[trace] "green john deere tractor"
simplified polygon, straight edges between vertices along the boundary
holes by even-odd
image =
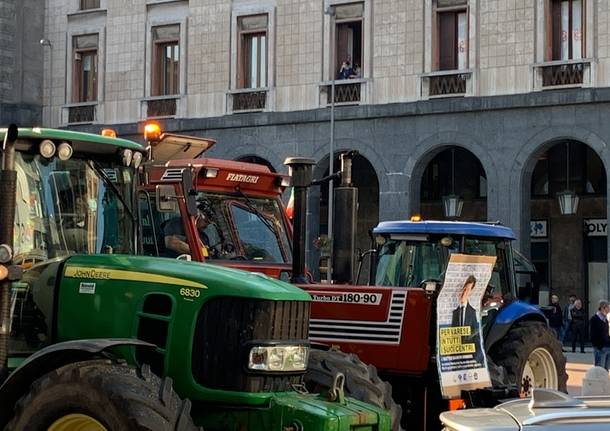
[[[141,242],[135,210],[135,180],[146,149],[135,143],[112,137],[49,129],[19,129],[0,129],[2,163],[0,180],[0,429],[23,431],[54,431],[193,430],[202,425],[207,430],[275,430],[282,431],[321,430],[389,431],[389,417],[377,407],[343,397],[342,375],[338,374],[328,394],[307,394],[301,382],[308,360],[309,295],[295,287],[263,276],[204,264],[171,259],[136,256]]]

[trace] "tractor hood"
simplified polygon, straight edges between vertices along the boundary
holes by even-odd
[[[65,264],[65,275],[69,277],[104,280],[131,281],[158,283],[169,285],[204,288],[212,295],[232,296],[276,300],[310,301],[310,295],[290,284],[274,279],[261,273],[253,273],[219,266],[211,264],[153,257],[103,254],[105,255],[79,255],[68,258]]]

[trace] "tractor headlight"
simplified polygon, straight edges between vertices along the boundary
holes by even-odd
[[[305,371],[307,367],[307,362],[309,350],[308,346],[256,346],[251,348],[249,355],[248,368],[251,370],[278,372]]]
[[[142,161],[143,156],[141,152],[137,151],[136,150],[133,154],[132,161],[133,166],[136,170],[139,167]]]

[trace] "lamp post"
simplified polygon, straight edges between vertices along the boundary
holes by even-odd
[[[329,34],[329,38],[331,47],[330,55],[331,91],[330,116],[330,132],[329,165],[329,176],[334,175],[334,119],[335,97],[335,56],[334,29],[332,23],[332,19],[335,15],[335,9],[332,5],[325,10],[324,14],[329,16],[331,20],[331,24]],[[333,238],[334,194],[334,184],[332,178],[328,185],[328,209],[327,234],[331,251],[328,259],[327,270],[327,282],[332,283],[332,271],[333,265],[332,250]]]
[[[52,118],[52,83],[53,69],[52,71],[53,63],[53,48],[51,43],[49,39],[44,38],[39,41],[41,46],[45,47],[49,47],[49,78],[48,82],[49,88],[49,92],[48,111],[46,124],[48,128],[52,126],[51,122]]]
[[[460,217],[462,211],[463,205],[463,199],[457,195],[456,195],[454,190],[455,184],[454,174],[455,164],[455,148],[451,148],[451,182],[452,190],[450,195],[442,196],[443,207],[444,211],[445,217],[450,218],[456,218]]]
[[[572,215],[576,214],[578,207],[579,202],[579,198],[573,190],[570,190],[569,182],[570,178],[570,144],[569,140],[566,144],[566,190],[557,194],[558,201],[560,206],[560,210],[562,215]]]

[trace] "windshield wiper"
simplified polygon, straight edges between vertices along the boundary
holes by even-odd
[[[235,191],[242,197],[244,198],[246,205],[250,211],[254,213],[277,238],[278,235],[275,228],[263,214],[257,209],[249,198],[243,193],[239,187],[235,187]]]
[[[88,160],[88,163],[91,168],[95,170],[98,175],[102,178],[106,186],[111,189],[124,207],[127,212],[132,220],[133,223],[136,224],[136,218],[132,211],[130,207],[126,202],[120,191],[107,175],[103,168],[99,164],[99,163],[93,160]]]

